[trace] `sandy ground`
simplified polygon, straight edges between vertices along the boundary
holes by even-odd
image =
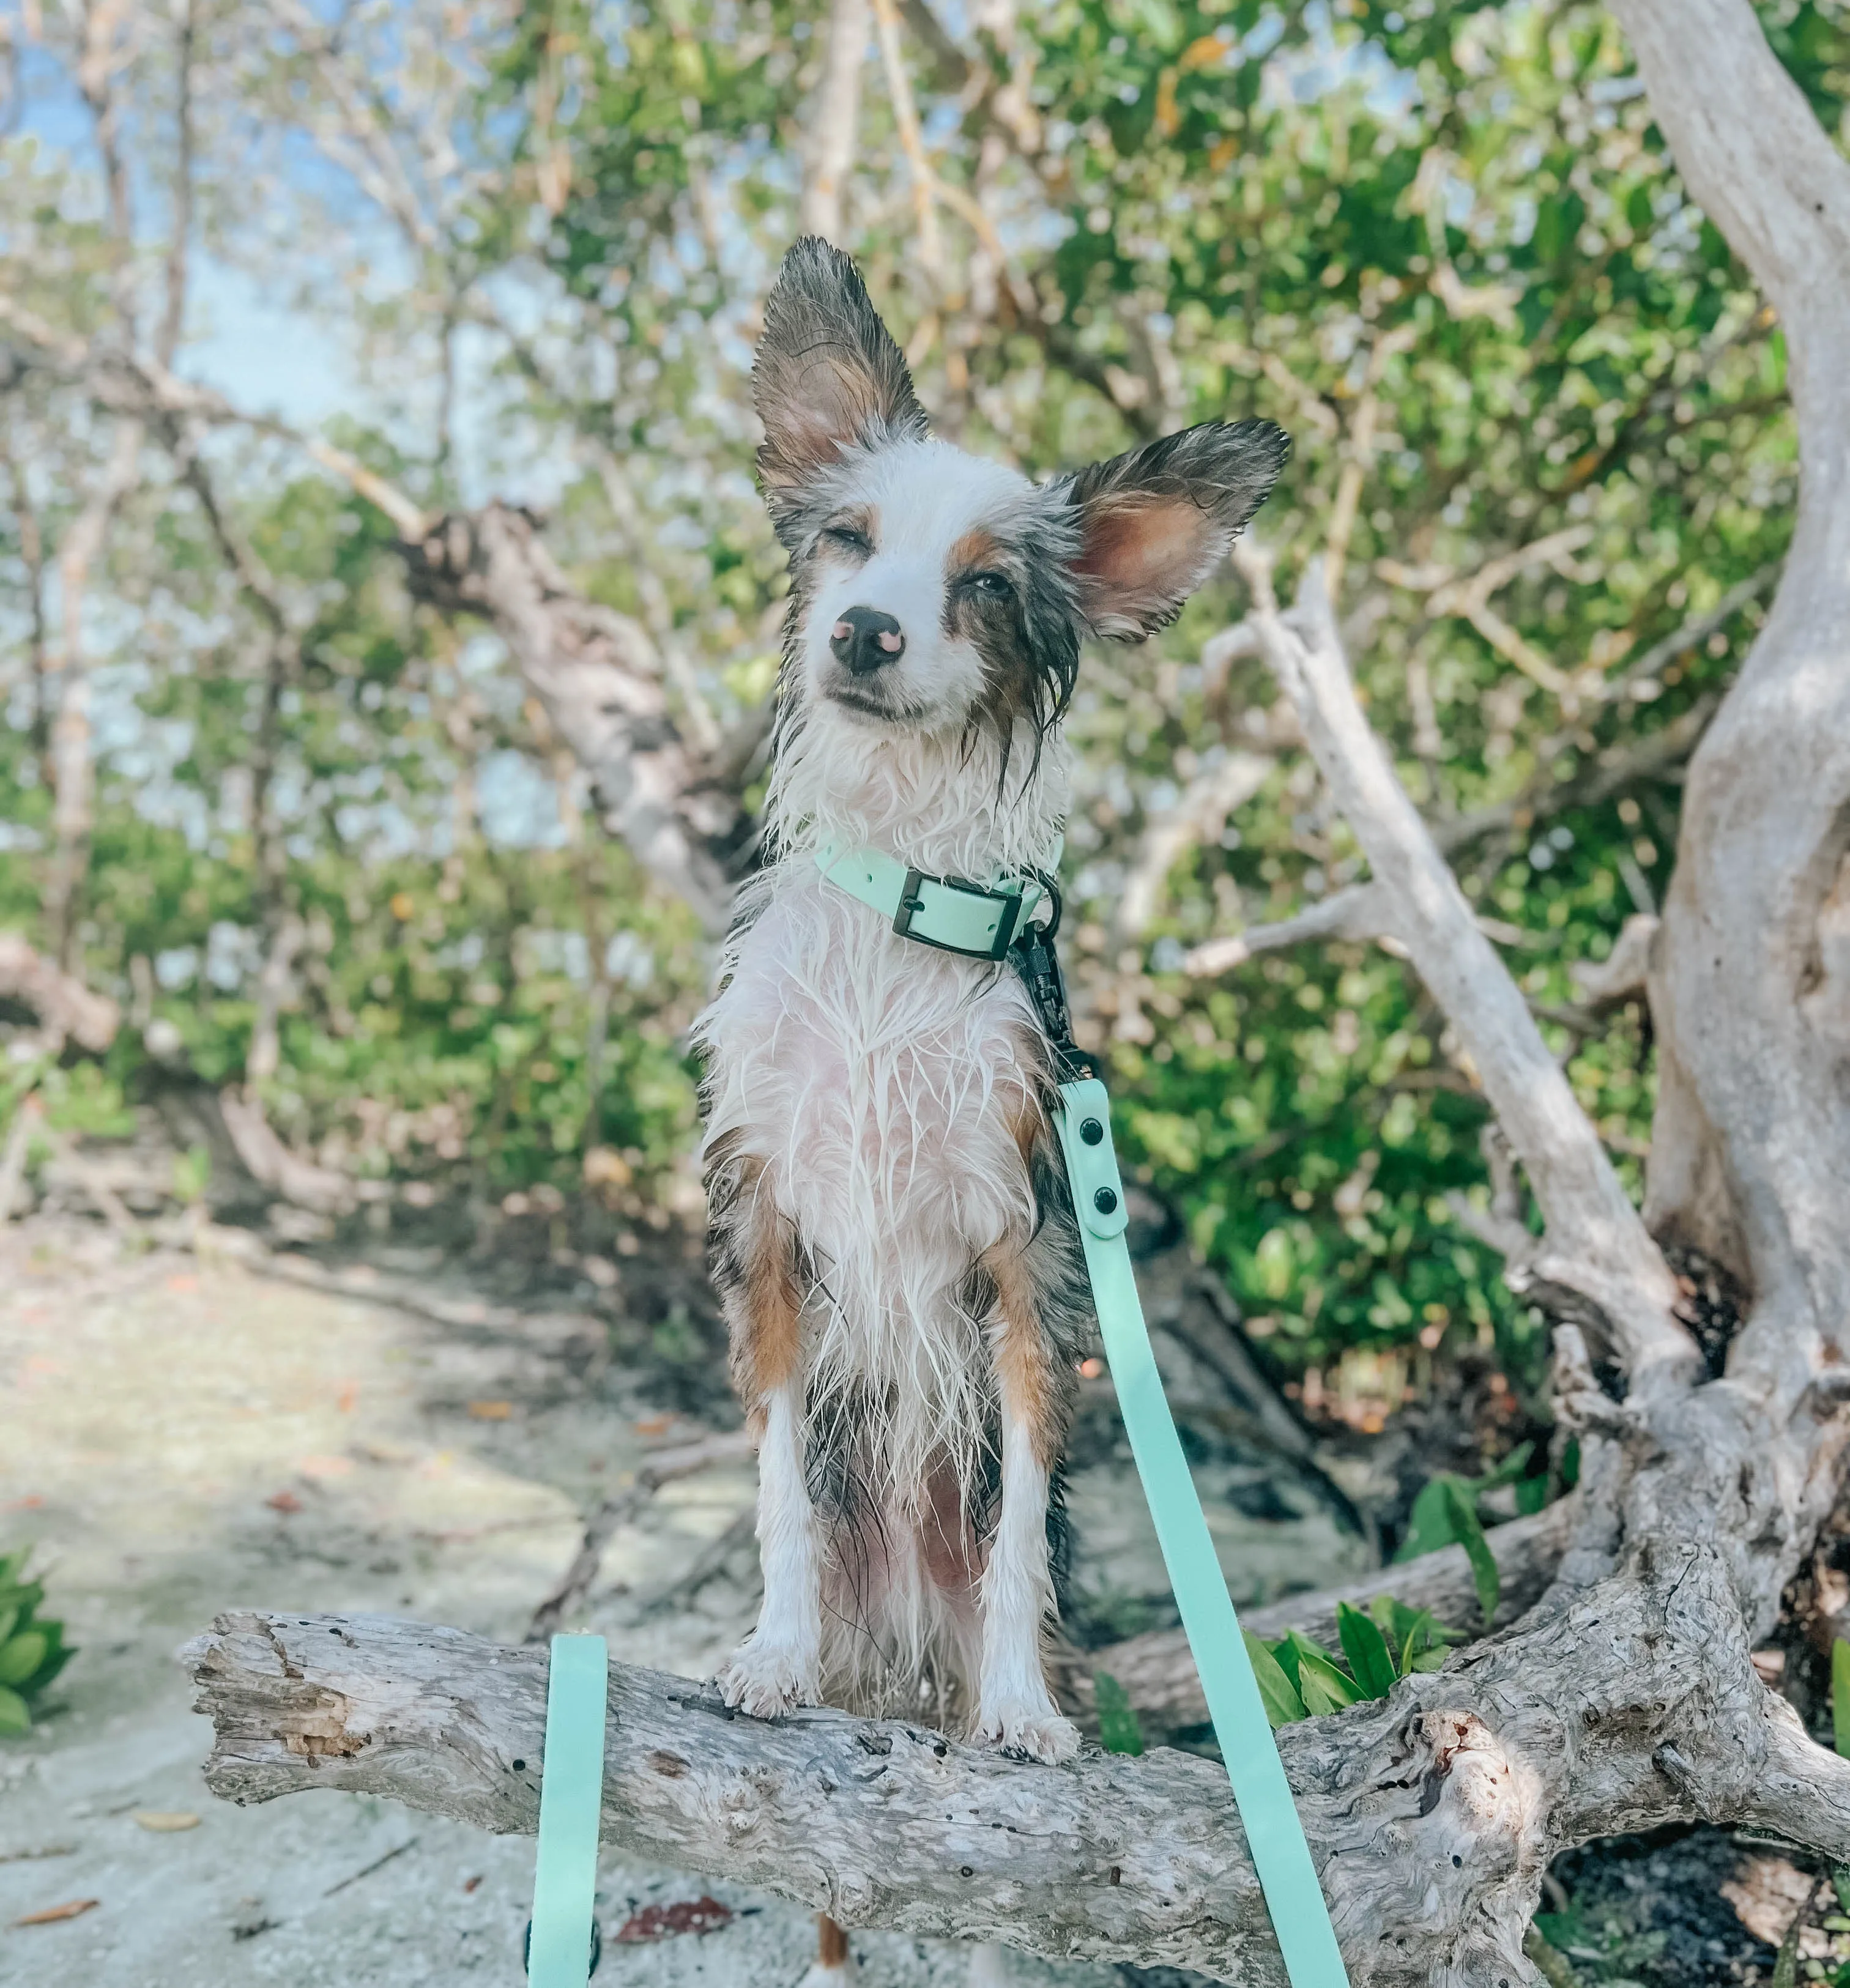
[[[577,1547],[581,1514],[652,1448],[700,1432],[652,1406],[598,1358],[604,1327],[569,1310],[468,1324],[466,1303],[441,1324],[384,1300],[378,1272],[356,1271],[350,1292],[313,1289],[214,1252],[124,1254],[103,1231],[40,1221],[0,1232],[0,1548],[29,1540],[81,1652],[26,1738],[0,1743],[0,1984],[225,1988],[285,1981],[306,1988],[466,1980],[517,1984],[533,1848],[372,1800],[328,1793],[242,1810],[214,1801],[198,1774],[210,1737],[174,1658],[176,1648],[226,1606],[384,1611],[515,1640]],[[616,1654],[702,1675],[751,1621],[756,1597],[749,1470],[726,1470],[668,1488],[639,1524],[615,1537],[580,1624],[607,1629]],[[675,1874],[607,1862],[599,1910],[607,1936],[641,1905],[716,1894],[734,1915],[719,1932],[609,1948],[599,1983],[795,1984],[810,1956],[811,1922],[802,1911]],[[1316,1510],[1270,1504],[1259,1471],[1235,1460],[1209,1469],[1223,1551],[1246,1599],[1349,1572],[1359,1550]],[[1108,1443],[1074,1485],[1084,1579],[1115,1606],[1162,1605],[1147,1523]],[[871,1934],[854,1942],[870,1988],[918,1988],[968,1978],[959,1950]],[[1010,1959],[1007,1980],[1101,1988],[1119,1973]],[[79,1915],[33,1926],[14,1922],[53,1906],[94,1899]],[[441,1270],[407,1256],[400,1277]]]

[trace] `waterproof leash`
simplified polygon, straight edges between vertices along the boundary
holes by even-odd
[[[527,1930],[526,1963],[531,1988],[585,1988],[600,1958],[601,1942],[594,1919],[595,1887],[603,1786],[607,1699],[607,1648],[604,1638],[587,1635],[555,1635],[551,1642],[533,1917]]]
[[[1311,1852],[1275,1743],[1236,1615],[1167,1401],[1148,1334],[1126,1239],[1128,1216],[1111,1133],[1108,1094],[1089,1060],[1073,1042],[1064,983],[1054,945],[1060,915],[1060,896],[1051,876],[996,877],[987,885],[925,876],[878,851],[827,846],[817,853],[818,866],[830,881],[892,918],[895,933],[942,949],[1013,963],[1022,975],[1056,1057],[1060,1104],[1057,1124],[1100,1328],[1119,1404],[1164,1560],[1292,1988],[1348,1988],[1348,1978]],[[1050,916],[1037,923],[1031,915],[1045,898]]]

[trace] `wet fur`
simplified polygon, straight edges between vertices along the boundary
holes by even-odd
[[[1064,1558],[1059,1466],[1093,1314],[1077,1227],[1051,1120],[1055,1083],[1038,1022],[1013,969],[913,945],[823,877],[812,858],[822,843],[877,845],[929,874],[976,878],[1054,866],[1068,800],[1061,726],[1087,632],[1137,640],[1171,619],[1270,488],[1287,444],[1267,424],[1209,424],[1044,486],[931,438],[902,360],[847,259],[809,240],[793,248],[768,303],[754,387],[766,436],[759,471],[793,576],[763,871],[742,891],[716,997],[699,1021],[713,1275],[731,1326],[734,1379],[759,1441],[766,1602],[758,1629],[721,1674],[729,1701],[764,1714],[816,1696],[859,1710],[928,1711],[944,1725],[1058,1759],[1077,1743],[1048,1695],[1041,1649]],[[857,678],[831,652],[829,630],[852,604],[896,616],[907,646],[890,667]]]

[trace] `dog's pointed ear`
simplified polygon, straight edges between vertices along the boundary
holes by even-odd
[[[805,236],[789,250],[767,302],[753,375],[754,401],[766,437],[757,460],[774,516],[790,505],[793,493],[851,448],[925,434],[927,425],[902,353],[879,318],[853,261],[819,237]]]
[[[1267,421],[1252,420],[1232,424],[1208,422],[1081,471],[1067,482],[1067,496],[1077,514],[1081,548],[1073,568],[1081,611],[1095,633],[1113,639],[1141,641],[1173,620],[1189,595],[1206,580],[1271,489],[1290,451],[1288,435]]]

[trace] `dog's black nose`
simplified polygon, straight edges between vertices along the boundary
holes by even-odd
[[[864,675],[897,661],[904,651],[906,643],[898,621],[891,615],[868,607],[858,606],[846,609],[831,629],[830,648],[835,658],[854,675]]]

